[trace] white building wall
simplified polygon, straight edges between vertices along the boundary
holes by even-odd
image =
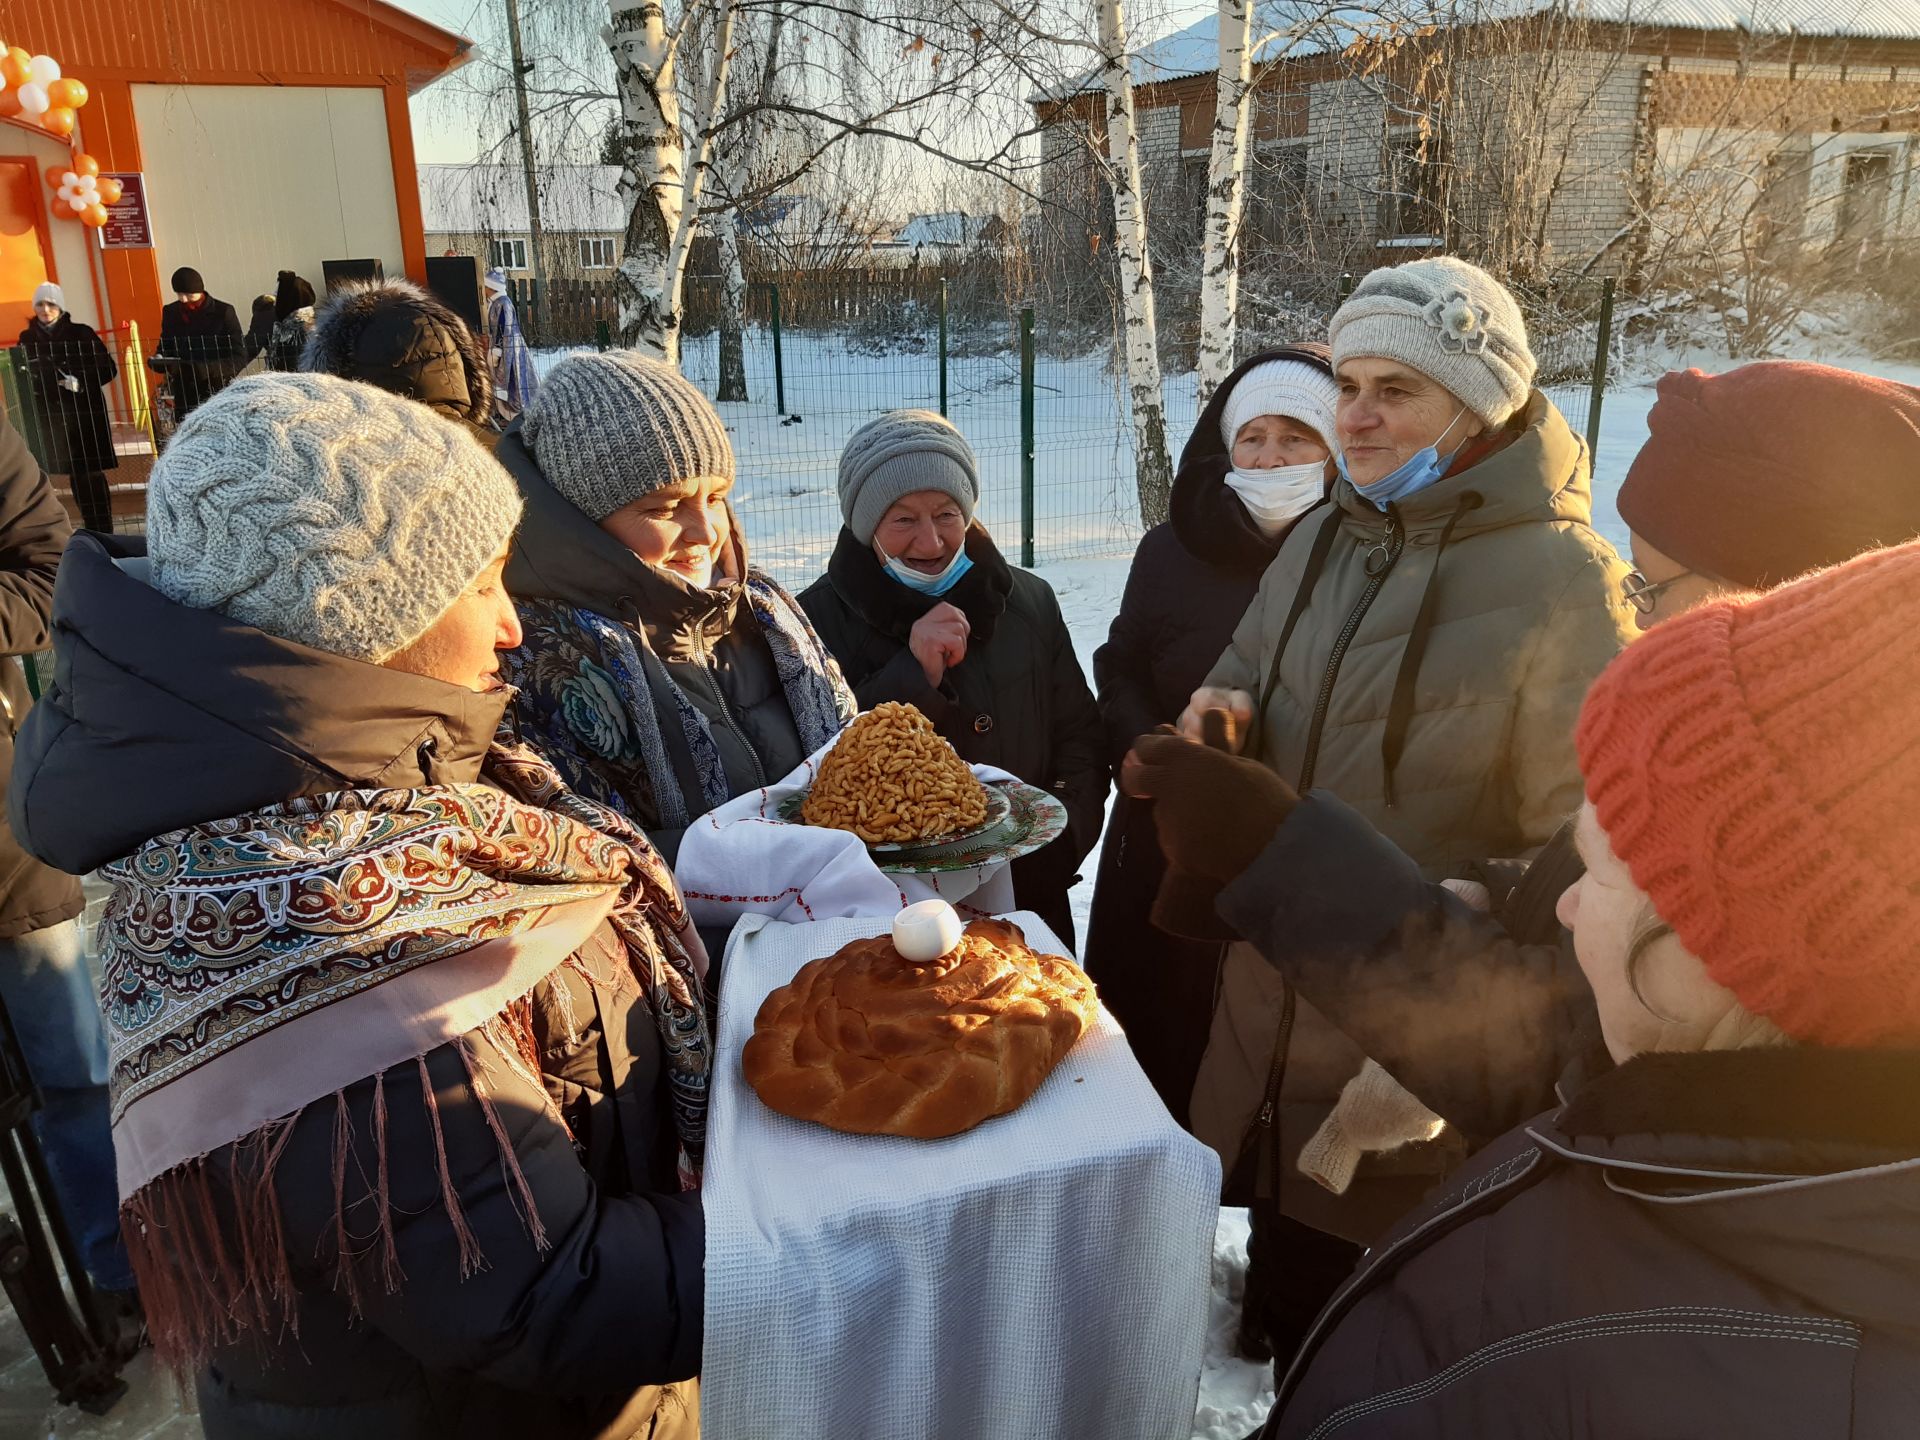
[[[324,260],[379,258],[390,276],[404,274],[404,259],[382,92],[379,88],[134,85],[132,89],[163,288],[177,266],[198,268],[210,292],[234,305],[244,324],[252,296],[273,291],[277,270],[291,267],[322,291]]]

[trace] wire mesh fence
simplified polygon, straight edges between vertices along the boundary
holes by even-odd
[[[700,277],[688,281],[682,368],[718,405],[732,435],[738,466],[736,500],[758,561],[782,580],[800,584],[822,572],[840,526],[836,481],[840,451],[858,425],[888,409],[923,408],[947,413],[972,443],[980,462],[981,518],[1012,558],[1031,564],[1128,552],[1141,532],[1130,407],[1110,310],[940,275],[857,272],[786,278],[750,286],[736,342],[724,322],[719,281]],[[0,400],[81,524],[136,530],[144,519],[147,474],[175,424],[208,396],[264,361],[240,336],[169,337],[150,347],[132,324],[105,330],[92,345],[34,336],[0,355]],[[1611,286],[1593,282],[1522,293],[1540,380],[1578,433],[1594,424],[1606,379]],[[1283,283],[1268,276],[1248,299],[1243,350],[1323,332],[1328,314],[1351,287],[1351,277],[1320,275]],[[539,343],[559,329],[601,346],[611,339],[611,292],[549,292],[547,322],[527,326]],[[1196,418],[1196,379],[1177,323],[1169,324],[1164,388],[1169,444],[1176,460]],[[549,345],[539,356],[544,369],[561,353]],[[737,365],[721,363],[737,342]]]

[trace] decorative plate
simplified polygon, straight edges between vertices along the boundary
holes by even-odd
[[[1057,797],[1042,789],[1014,780],[988,785],[989,793],[1004,789],[1010,802],[1010,811],[1002,826],[972,838],[938,845],[925,844],[906,852],[874,857],[883,871],[912,874],[957,872],[1020,858],[1035,852],[1065,832],[1068,821],[1066,807]]]
[[[1010,817],[1011,802],[1001,783],[986,784],[987,809],[985,818],[976,825],[942,835],[901,842],[867,842],[868,851],[877,857],[923,852],[930,848],[951,846],[983,836],[1006,823]],[[784,799],[776,810],[777,819],[787,823],[805,825],[801,814],[808,792],[804,789]]]

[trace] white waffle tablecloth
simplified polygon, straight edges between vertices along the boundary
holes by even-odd
[[[845,1135],[769,1111],[744,1081],[739,1058],[763,999],[807,962],[884,929],[887,921],[855,918],[792,926],[752,915],[734,929],[725,963],[703,1192],[707,1232],[703,1431],[709,1440],[1023,1440],[1099,1436],[1103,1440],[1174,1440],[1191,1432],[1206,1333],[1220,1175],[1215,1154],[1178,1128],[1157,1098],[1113,1021],[1104,1015],[1022,1108],[946,1141]],[[1066,953],[1035,916],[1015,914],[1031,945]]]

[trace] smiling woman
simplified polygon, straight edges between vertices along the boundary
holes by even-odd
[[[518,482],[529,507],[505,575],[526,633],[505,661],[518,724],[575,788],[635,820],[671,859],[687,824],[737,794],[782,778],[835,735],[853,708],[837,669],[790,595],[749,561],[746,539],[730,506],[736,463],[724,426],[708,400],[674,368],[627,352],[571,355],[553,368],[522,419],[503,436],[496,453]]]

